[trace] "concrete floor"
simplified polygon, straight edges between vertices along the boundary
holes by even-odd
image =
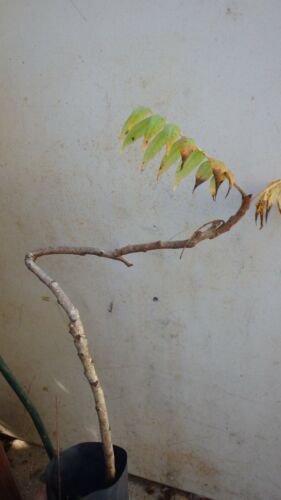
[[[4,444],[11,466],[12,472],[22,496],[22,500],[34,500],[37,491],[42,488],[42,483],[40,479],[48,461],[45,451],[39,446],[35,446],[16,439],[5,439]],[[129,500],[204,500],[203,498],[193,494],[183,492],[139,478],[129,475]]]

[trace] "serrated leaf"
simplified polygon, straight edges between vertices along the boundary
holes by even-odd
[[[121,141],[123,142],[125,137],[129,132],[132,128],[134,126],[139,122],[141,121],[149,115],[151,114],[151,110],[148,108],[141,106],[139,106],[130,114],[128,118],[125,122],[122,128],[120,136]]]
[[[152,116],[148,118],[148,125],[144,134],[144,142],[145,146],[150,141],[152,137],[158,133],[165,124],[166,120],[162,117],[159,115],[152,115]]]
[[[216,192],[214,196],[212,197],[215,199],[217,195],[220,185],[226,180],[228,181],[229,187],[225,197],[227,197],[230,191],[234,185],[235,183],[235,177],[234,175],[228,167],[221,161],[211,158],[210,161],[215,181],[216,187]]]
[[[276,204],[281,214],[281,180],[279,179],[274,181],[273,181],[266,186],[265,190],[260,193],[258,201],[256,205],[255,220],[260,219],[260,228],[263,228],[264,218],[267,223],[269,213],[273,205]]]
[[[191,152],[191,153],[185,161],[180,165],[176,171],[174,179],[174,188],[175,190],[180,183],[181,183],[184,178],[190,174],[193,170],[197,168],[205,161],[207,161],[207,158],[204,152],[200,150],[196,150]]]
[[[143,158],[142,170],[146,164],[158,154],[166,144],[166,151],[169,152],[170,147],[175,141],[181,133],[179,128],[175,125],[171,124],[166,124],[163,128],[153,139],[148,145]]]
[[[198,168],[195,179],[195,184],[193,189],[193,193],[197,187],[209,179],[212,175],[212,169],[211,164],[209,160],[208,160],[204,162],[203,162],[199,168]]]

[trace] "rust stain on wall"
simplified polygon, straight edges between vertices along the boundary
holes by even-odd
[[[209,461],[203,457],[195,450],[167,450],[163,453],[165,453],[169,462],[176,464],[189,465],[197,476],[201,478],[208,478],[219,475],[219,471],[216,466]]]
[[[166,449],[151,447],[142,447],[143,455],[151,454],[159,456],[162,456],[163,461],[167,463],[167,469],[171,468],[174,472],[180,470],[186,470],[188,467],[193,475],[199,480],[210,481],[216,479],[220,473],[219,469],[208,459],[203,456],[201,452],[194,449]]]

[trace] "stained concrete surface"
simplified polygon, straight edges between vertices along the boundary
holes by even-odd
[[[43,448],[39,446],[31,445],[23,441],[17,439],[3,438],[4,446],[7,453],[11,466],[13,474],[22,496],[22,500],[33,500],[36,494],[42,487],[41,477],[48,460],[45,452]],[[207,500],[194,494],[184,492],[140,478],[130,475],[129,478],[129,499],[134,500]]]

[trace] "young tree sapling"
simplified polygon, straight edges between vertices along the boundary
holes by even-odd
[[[195,171],[195,182],[193,191],[200,185],[208,181],[211,195],[215,201],[219,190],[224,181],[228,183],[227,197],[231,189],[235,189],[241,194],[241,203],[236,212],[226,220],[220,219],[212,220],[204,224],[185,239],[174,241],[155,241],[147,243],[130,244],[116,249],[106,251],[90,246],[71,247],[67,246],[50,247],[36,250],[28,253],[25,258],[25,264],[49,289],[54,295],[69,319],[69,331],[71,335],[95,401],[106,467],[106,476],[109,483],[113,480],[116,473],[111,432],[104,394],[97,373],[93,359],[89,349],[87,335],[78,310],[58,282],[46,273],[37,263],[39,258],[52,255],[73,255],[80,256],[91,255],[118,261],[129,267],[134,265],[125,258],[130,254],[157,250],[180,249],[192,248],[203,241],[213,239],[229,231],[240,221],[250,208],[252,196],[244,191],[237,182],[233,172],[221,161],[211,157],[204,151],[198,147],[193,139],[183,135],[179,127],[173,124],[166,123],[165,119],[159,115],[153,114],[149,108],[139,107],[131,113],[123,127],[121,133],[121,140],[123,149],[143,137],[144,153],[141,167],[143,171],[148,162],[164,149],[164,153],[157,174],[158,178],[175,164],[177,164],[174,179],[174,189],[190,174]],[[277,180],[268,184],[264,191],[260,193],[256,207],[255,218],[259,220],[261,229],[267,218],[272,206],[276,203],[281,213],[281,180]]]

